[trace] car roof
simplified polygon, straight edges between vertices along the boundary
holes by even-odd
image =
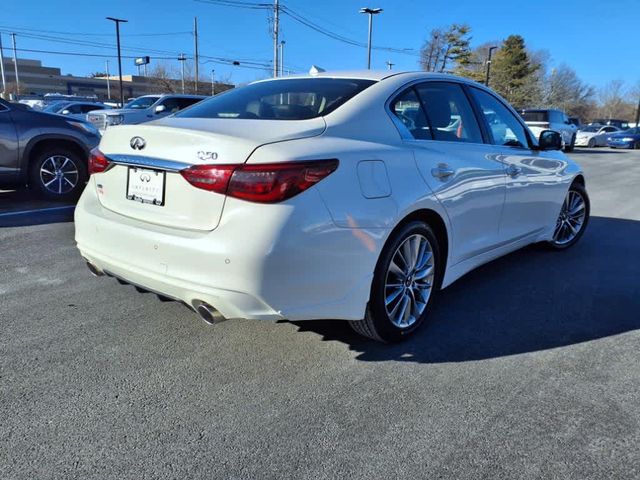
[[[478,84],[470,79],[445,73],[439,73],[420,71],[401,71],[379,70],[347,70],[345,71],[325,71],[314,74],[299,74],[286,76],[282,77],[259,80],[254,83],[292,79],[334,78],[338,78],[379,81],[393,77],[402,77],[409,81],[416,79],[425,79],[452,80],[463,81],[470,84]]]

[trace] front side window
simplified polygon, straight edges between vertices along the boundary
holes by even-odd
[[[426,82],[416,87],[419,98],[426,113],[427,120],[430,125],[434,140],[462,142],[483,143],[482,135],[471,106],[461,86],[455,83],[443,82]]]
[[[528,140],[523,126],[513,114],[509,111],[505,105],[492,95],[482,90],[472,87],[470,89],[481,110],[490,132],[493,144],[507,146],[526,148],[528,145]]]
[[[290,79],[259,82],[227,91],[221,94],[204,101],[176,115],[179,117],[196,118],[256,119],[263,120],[303,120],[326,115],[334,110],[375,82],[371,80],[335,78],[309,78],[305,79]]]

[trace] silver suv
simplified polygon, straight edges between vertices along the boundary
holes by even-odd
[[[563,148],[565,152],[570,152],[574,149],[577,131],[577,126],[571,123],[567,114],[559,110],[551,109],[525,109],[520,111],[520,114],[535,136],[537,138],[543,130],[552,130],[557,132],[562,136]]]
[[[89,112],[86,119],[102,132],[108,127],[123,124],[138,124],[147,122],[167,116],[194,104],[206,98],[205,96],[193,95],[170,94],[168,95],[147,95],[139,97],[126,104],[122,109],[101,110]]]

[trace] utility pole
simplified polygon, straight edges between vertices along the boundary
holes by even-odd
[[[284,76],[284,47],[286,42],[283,40],[281,41],[280,42],[280,49],[279,64],[280,68],[279,69],[279,73],[281,77]]]
[[[388,70],[392,70],[392,67],[396,65],[389,60],[386,63],[386,64],[388,68]]]
[[[195,80],[194,84],[195,88],[195,94],[198,94],[199,72],[199,59],[198,36],[198,26],[197,17],[194,17],[194,40],[195,46],[194,50],[195,64]]]
[[[18,99],[20,90],[19,89],[18,63],[17,55],[16,42],[16,35],[15,33],[11,33],[12,40],[13,46],[13,56],[14,66],[16,85],[16,99],[17,97]]]
[[[368,38],[368,44],[367,51],[368,49],[367,60],[367,69],[371,69],[371,60],[372,38],[372,22],[373,16],[380,13],[384,10],[380,8],[370,8],[367,7],[359,9],[359,13],[369,14]]]
[[[485,86],[489,87],[490,73],[491,62],[492,56],[492,52],[498,48],[497,46],[493,46],[489,48],[488,57],[486,64],[486,71]]]
[[[181,55],[177,58],[181,63],[181,88],[183,95],[185,92],[185,64],[186,58],[185,54],[179,54]]]
[[[273,39],[273,76],[278,77],[279,70],[278,67],[278,57],[279,35],[279,0],[274,0],[274,16]]]
[[[110,17],[106,17],[106,19],[114,22],[116,26],[117,51],[118,59],[119,84],[120,94],[120,107],[122,108],[124,105],[124,96],[122,74],[121,49],[120,42],[120,23],[127,23],[127,20]]]
[[[640,99],[638,105],[638,106],[636,114],[635,123],[636,123],[636,127],[640,127],[640,123],[639,125],[640,119]]]
[[[109,64],[109,60],[106,60],[106,66],[107,86],[107,95],[109,100],[111,100],[110,81]]]
[[[212,69],[211,72],[211,95],[214,96],[215,94],[215,84],[214,79],[215,69]]]
[[[2,42],[2,35],[0,32],[0,73],[2,84],[2,94],[4,95],[6,91],[6,81],[4,67],[4,60]]]

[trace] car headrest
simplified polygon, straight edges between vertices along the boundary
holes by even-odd
[[[448,96],[444,96],[435,92],[427,95],[425,99],[423,94],[423,96],[428,116],[433,128],[444,128],[451,124],[451,108]]]

